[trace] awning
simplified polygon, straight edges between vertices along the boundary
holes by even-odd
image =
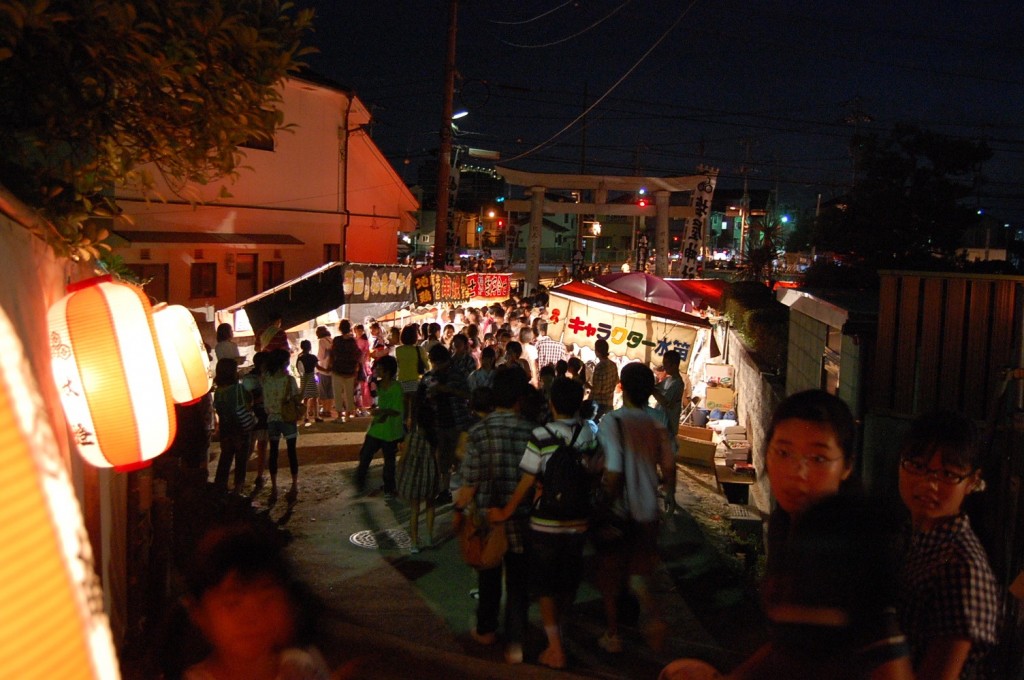
[[[146,245],[186,244],[236,246],[301,246],[305,243],[289,234],[243,233],[200,231],[161,231],[117,230],[112,234],[123,239],[131,246]]]
[[[244,310],[255,333],[265,328],[277,313],[281,315],[284,328],[291,328],[342,306],[346,300],[343,285],[343,263],[333,262],[313,270],[297,278],[290,280],[262,293],[239,302],[222,311],[231,312]]]

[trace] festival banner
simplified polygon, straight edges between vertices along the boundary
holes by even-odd
[[[682,278],[694,278],[698,276],[698,260],[704,249],[706,224],[710,216],[713,195],[718,174],[709,174],[704,181],[698,184],[694,191],[692,204],[694,211],[694,217],[683,219],[684,233],[683,246],[681,252],[681,270],[680,274]]]
[[[397,265],[345,264],[342,283],[346,304],[394,302],[407,302],[411,299],[413,287],[413,271],[411,267]]]
[[[651,363],[658,363],[667,351],[674,350],[680,353],[680,369],[684,374],[688,367],[696,340],[697,328],[627,310],[613,311],[603,305],[597,305],[570,299],[551,292],[548,325],[548,335],[566,344],[573,343],[592,348],[599,337],[607,340],[611,354]]]
[[[429,306],[434,304],[434,298],[430,267],[426,266],[414,270],[413,274],[414,304],[418,306]]]
[[[496,298],[504,300],[510,298],[511,288],[511,273],[471,273],[466,276],[471,298]]]

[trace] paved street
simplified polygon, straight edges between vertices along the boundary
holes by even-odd
[[[531,609],[525,666],[516,667],[503,664],[501,644],[486,648],[472,641],[468,633],[473,621],[475,573],[460,561],[457,544],[451,537],[451,512],[446,506],[438,512],[434,546],[414,556],[407,551],[408,508],[401,500],[385,500],[379,492],[357,497],[352,482],[356,457],[368,419],[343,424],[319,423],[299,431],[299,501],[290,509],[282,499],[268,509],[266,489],[254,499],[254,505],[292,533],[290,551],[303,577],[327,606],[322,647],[333,666],[355,664],[353,678],[422,678],[445,677],[485,678],[566,676],[534,664],[544,640],[536,604]],[[616,656],[603,652],[595,642],[604,629],[600,595],[589,582],[583,583],[566,633],[571,673],[604,678],[656,678],[662,665],[679,656],[696,656],[728,668],[763,641],[764,625],[740,561],[722,556],[729,551],[729,537],[713,530],[710,542],[693,516],[724,526],[724,502],[715,490],[712,473],[681,467],[677,501],[691,512],[680,512],[666,521],[660,542],[665,561],[659,576],[658,596],[671,629],[665,648],[657,654],[647,648],[636,624],[624,628],[625,652]],[[380,487],[380,459],[371,468],[369,488]]]

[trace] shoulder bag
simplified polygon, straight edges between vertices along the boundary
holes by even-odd
[[[465,563],[478,570],[488,570],[500,565],[508,548],[508,541],[504,523],[493,524],[488,521],[486,509],[480,510],[474,498],[465,509],[459,534],[460,550]],[[493,480],[493,455],[490,459],[490,479]]]

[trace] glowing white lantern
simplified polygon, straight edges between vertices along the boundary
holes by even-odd
[[[210,363],[200,332],[193,316],[185,307],[178,305],[169,306],[165,303],[160,303],[153,308],[153,315],[159,342],[168,376],[173,402],[180,404],[188,404],[199,400],[210,390],[211,382],[209,373]]]
[[[176,423],[167,376],[157,339],[149,302],[140,288],[101,277],[67,287],[70,293],[52,306],[48,315],[53,374],[78,451],[92,465],[128,470],[143,466],[170,446],[175,433]]]
[[[28,362],[8,319],[0,310],[0,467],[4,472],[4,500],[0,505],[0,601],[3,613],[0,617],[0,677],[13,678],[116,679],[119,673],[110,629],[103,607],[103,597],[93,568],[91,551],[80,510]]]

